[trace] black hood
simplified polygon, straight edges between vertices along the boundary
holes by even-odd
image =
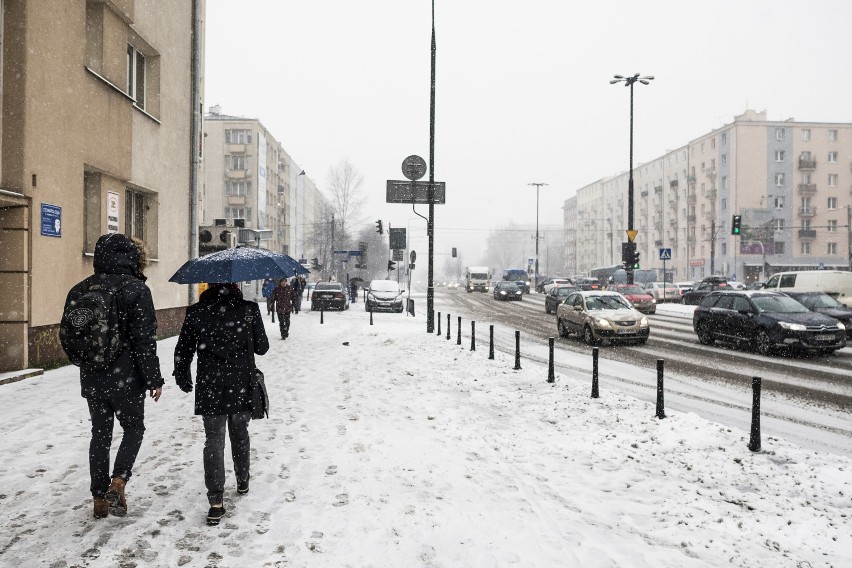
[[[243,298],[242,293],[236,284],[227,283],[223,284],[216,283],[211,285],[199,296],[199,303],[213,305],[217,304],[221,305],[236,306],[241,306]]]
[[[121,274],[132,275],[144,281],[146,277],[139,271],[140,257],[139,251],[133,241],[125,235],[118,233],[102,235],[97,241],[94,254],[94,270],[96,274]]]

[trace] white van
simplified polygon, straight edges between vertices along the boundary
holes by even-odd
[[[822,291],[833,297],[846,306],[852,308],[852,272],[843,271],[814,270],[810,271],[788,272],[777,273],[770,277],[764,289],[779,291]]]

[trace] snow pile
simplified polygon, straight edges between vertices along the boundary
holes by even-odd
[[[227,516],[219,527],[205,527],[206,502],[202,468],[203,428],[192,412],[192,400],[169,381],[161,403],[147,405],[147,434],[128,492],[130,512],[126,518],[92,519],[88,487],[88,417],[74,368],[57,369],[42,377],[2,386],[7,411],[0,429],[4,459],[0,465],[0,565],[71,567],[79,566],[542,567],[589,566],[840,566],[852,564],[852,477],[848,458],[802,450],[781,440],[764,438],[761,454],[747,451],[748,433],[672,411],[664,421],[653,418],[654,406],[601,386],[601,399],[589,399],[590,377],[558,375],[555,385],[546,383],[547,368],[522,360],[523,370],[513,371],[514,358],[498,353],[495,361],[487,360],[487,350],[426,334],[423,319],[394,314],[374,314],[375,326],[357,303],[346,313],[326,313],[321,326],[318,313],[294,314],[290,339],[279,341],[276,325],[266,323],[274,347],[257,362],[266,373],[272,401],[272,419],[252,422],[252,482],[250,494],[237,497],[231,472],[226,489]],[[159,343],[164,374],[170,374],[174,338]]]

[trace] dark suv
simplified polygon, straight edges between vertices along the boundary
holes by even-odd
[[[693,289],[683,293],[682,298],[682,303],[686,305],[698,305],[705,296],[714,291],[719,290],[725,290],[729,289],[728,278],[719,276],[712,276],[705,278],[696,286]]]
[[[845,327],[836,320],[822,314],[812,312],[798,302],[783,294],[769,291],[715,291],[706,295],[694,311],[693,325],[700,343],[708,345],[717,340],[753,346],[760,354],[767,355],[777,348],[788,348],[827,354],[844,347],[846,343]]]

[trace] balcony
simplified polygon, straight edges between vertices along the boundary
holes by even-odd
[[[800,240],[806,240],[811,241],[816,239],[817,233],[815,229],[798,229],[798,236]]]
[[[662,193],[663,187],[661,186],[655,186],[654,189],[654,193]]]
[[[810,196],[816,194],[816,184],[798,184],[799,195]]]
[[[687,204],[691,206],[692,206],[696,205],[697,199],[696,195],[695,194],[691,194],[687,196]]]
[[[799,209],[799,216],[802,217],[812,217],[816,215],[816,207],[803,207]]]
[[[646,197],[648,196],[648,192],[646,189],[645,191],[641,191],[640,194],[641,197]]]
[[[246,203],[246,197],[243,195],[227,195],[228,206],[244,206]]]
[[[799,158],[799,170],[814,170],[816,167],[816,160],[809,158]]]
[[[695,223],[696,219],[696,215],[694,214],[691,214],[687,215],[687,222],[690,223]]]
[[[716,189],[708,189],[704,191],[704,197],[708,199],[715,199],[716,195]]]
[[[229,144],[227,147],[227,153],[234,154],[245,154],[247,146],[244,144]]]
[[[655,246],[658,247],[662,247],[663,245],[663,240],[657,239],[659,240],[655,240]]]
[[[248,175],[248,171],[244,169],[240,170],[235,169],[231,169],[226,171],[226,177],[230,179],[245,179]]]
[[[679,183],[677,179],[675,179],[670,181],[670,188],[673,189],[677,189],[679,185]]]

